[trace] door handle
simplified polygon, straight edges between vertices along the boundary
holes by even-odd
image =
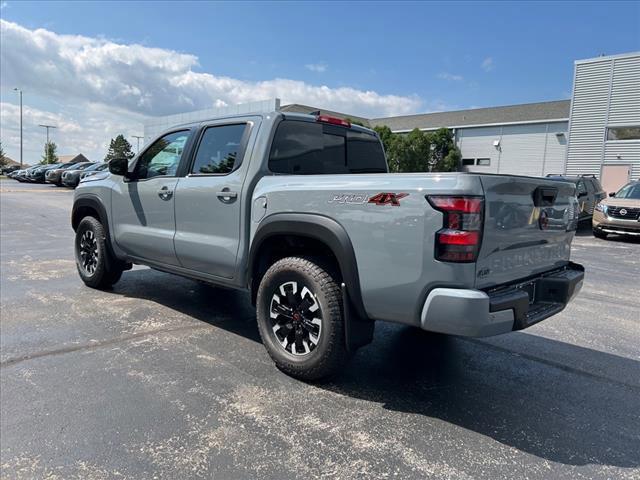
[[[237,198],[238,195],[237,192],[232,192],[227,190],[223,190],[223,191],[216,192],[216,196],[224,201],[229,201],[229,200]]]
[[[158,196],[163,200],[169,200],[171,199],[173,194],[173,190],[169,190],[168,186],[163,186],[158,192]]]

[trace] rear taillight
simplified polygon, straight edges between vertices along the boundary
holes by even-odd
[[[482,238],[484,197],[468,196],[425,196],[434,209],[443,212],[443,228],[436,232],[435,256],[437,260],[451,262],[473,262],[477,260]]]

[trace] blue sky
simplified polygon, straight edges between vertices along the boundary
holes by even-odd
[[[171,93],[166,85],[145,81],[147,64],[140,59],[124,62],[132,68],[124,72],[108,58],[103,63],[104,72],[93,71],[93,78],[121,76],[105,98],[95,85],[77,86],[66,95],[63,82],[48,91],[46,82],[33,82],[31,76],[43,74],[5,51],[13,46],[3,41],[2,103],[15,105],[17,97],[7,90],[17,81],[29,92],[33,108],[81,124],[81,113],[65,103],[67,98],[90,103],[98,116],[103,108],[116,107],[131,115],[130,122],[139,121],[138,113],[146,115],[209,107],[211,103],[251,100],[261,93],[288,92],[287,80],[297,82],[292,100],[302,103],[326,102],[318,107],[337,108],[369,116],[500,105],[562,99],[570,96],[574,60],[640,50],[640,2],[531,3],[519,2],[424,3],[380,2],[237,3],[171,2],[158,3],[56,2],[37,3],[2,1],[1,18],[34,35],[37,28],[48,31],[64,44],[81,49],[65,36],[80,36],[88,42],[100,42],[129,47],[133,45],[182,53],[180,80],[171,81],[170,88],[188,83],[183,72],[211,74],[215,94],[206,94],[191,83],[185,90]],[[131,99],[109,102],[117,88],[129,90]],[[161,91],[186,97],[181,104],[156,93]],[[74,64],[76,76],[90,67]],[[235,95],[225,93],[225,79],[233,80],[228,87]],[[358,104],[363,92],[375,92]],[[324,85],[330,90],[326,96],[320,88]],[[171,62],[153,57],[155,62]]]

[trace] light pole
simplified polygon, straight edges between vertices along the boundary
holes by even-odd
[[[46,135],[45,154],[47,165],[49,162],[49,151],[48,147],[49,143],[49,129],[52,128],[57,128],[57,126],[41,124],[38,126],[45,128],[46,130]]]
[[[23,91],[17,87],[13,90],[19,93],[20,103],[20,169],[24,168],[23,167]]]
[[[141,139],[145,138],[143,136],[133,135],[132,136],[132,137],[137,139],[137,149],[136,153],[140,152],[139,151],[140,145],[140,139]]]

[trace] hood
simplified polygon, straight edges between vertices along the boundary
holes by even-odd
[[[602,205],[624,207],[629,207],[640,208],[640,199],[632,199],[611,197],[607,197],[600,202]]]

